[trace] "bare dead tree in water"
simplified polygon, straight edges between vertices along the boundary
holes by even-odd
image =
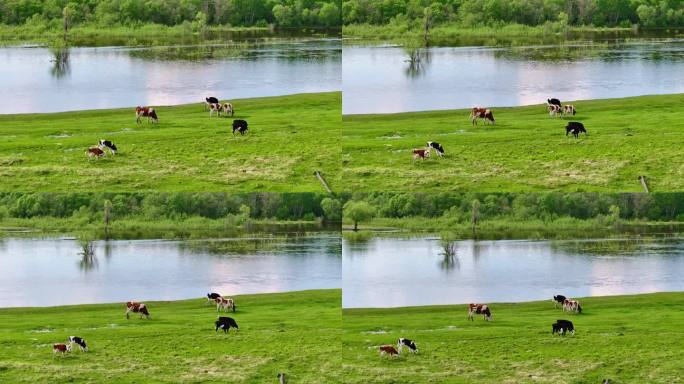
[[[440,262],[440,267],[445,270],[448,271],[460,266],[459,261],[457,257],[457,250],[456,243],[452,241],[444,240],[442,242],[442,250],[441,254],[443,258]]]

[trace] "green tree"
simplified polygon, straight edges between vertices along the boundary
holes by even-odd
[[[354,223],[354,231],[358,231],[358,223],[364,221],[371,219],[375,214],[375,209],[371,205],[364,201],[348,201],[344,206],[343,215]]]
[[[325,218],[329,221],[333,222],[337,222],[341,220],[342,214],[342,206],[340,201],[333,198],[327,197],[322,200],[320,204],[322,209],[324,213]]]

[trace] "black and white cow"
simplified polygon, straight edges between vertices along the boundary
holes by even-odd
[[[562,305],[567,298],[566,296],[562,295],[555,295],[553,296],[554,306],[558,308],[558,304],[560,304]]]
[[[232,132],[234,136],[236,131],[238,131],[243,136],[248,129],[248,125],[247,121],[239,119],[233,121],[232,126]]]
[[[205,111],[213,104],[218,104],[219,102],[218,98],[214,97],[206,97],[205,100]]]
[[[588,134],[583,124],[579,122],[572,122],[572,121],[567,124],[565,128],[566,130],[566,136],[571,133],[576,138],[578,138],[579,134],[584,133],[586,137]]]
[[[88,349],[86,342],[83,338],[75,336],[69,336],[68,340],[70,345],[76,344],[78,345],[81,350],[82,351],[87,353]]]
[[[207,303],[215,303],[215,299],[223,297],[220,294],[211,292],[213,293],[207,293]]]
[[[547,105],[558,105],[556,106],[561,107],[562,106],[560,100],[556,98],[549,98],[551,99],[547,99]]]
[[[223,329],[224,333],[228,332],[230,328],[235,328],[236,330],[240,330],[236,322],[233,318],[229,317],[219,317],[217,321],[215,321],[215,326],[216,326],[215,330],[217,333],[219,329]]]
[[[113,142],[109,140],[102,139],[100,140],[99,141],[99,148],[102,150],[106,149],[105,148],[109,149],[112,155],[116,154],[118,150],[116,146]]]
[[[572,322],[568,320],[557,320],[556,323],[552,324],[552,334],[556,334],[564,336],[567,333],[571,333],[569,334],[574,335],[575,331],[574,326]]]
[[[397,350],[400,351],[404,347],[406,347],[413,353],[418,351],[417,347],[414,341],[404,338],[399,338],[398,341],[397,346]]]
[[[445,153],[443,148],[442,145],[436,142],[427,142],[427,147],[432,149],[435,150],[435,151],[440,158],[444,156]]]

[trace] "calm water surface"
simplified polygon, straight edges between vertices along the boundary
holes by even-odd
[[[514,302],[549,299],[556,293],[572,297],[612,295],[684,290],[684,238],[650,240],[519,241],[511,240],[483,241],[459,241],[454,243],[456,252],[454,258],[444,257],[442,244],[438,238],[376,238],[364,243],[343,242],[343,307],[390,307],[477,302]]]
[[[211,95],[224,99],[230,99],[329,91],[339,91],[341,87],[341,43],[339,39],[278,39],[261,43],[241,42],[222,45],[183,45],[145,48],[115,47],[88,47],[57,49],[42,47],[0,47],[0,113],[29,113],[124,107],[139,105],[171,105],[204,101],[204,97]]]
[[[57,305],[113,302],[131,300],[169,300],[199,297],[213,291],[229,295],[237,294],[277,292],[310,289],[337,288],[341,286],[340,238],[338,233],[267,238],[199,240],[195,241],[126,240],[98,241],[94,243],[96,253],[91,260],[80,255],[79,243],[72,239],[53,239],[13,238],[0,239],[0,307]]]
[[[637,39],[628,41],[604,41],[593,43],[574,43],[506,48],[473,47],[435,48],[416,50],[392,46],[368,47],[351,46],[343,48],[343,114],[388,113],[412,111],[468,108],[478,105],[491,107],[500,106],[515,106],[545,103],[547,98],[556,97],[565,100],[595,99],[684,92],[684,39]]]

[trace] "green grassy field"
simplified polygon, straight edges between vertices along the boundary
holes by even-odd
[[[151,320],[139,319],[137,315],[125,320],[123,303],[40,308],[0,309],[0,383],[81,382],[101,383],[138,382],[170,382],[277,383],[276,374],[284,371],[293,383],[340,382],[340,346],[339,339],[341,290],[320,290],[273,294],[235,296],[238,312],[227,315],[235,318],[240,328],[239,332],[215,333],[213,323],[217,317],[215,307],[208,306],[204,298],[170,302],[147,302],[151,315]],[[69,335],[83,336],[89,344],[89,352],[83,353],[78,349],[64,356],[53,356],[52,343],[65,342]]]
[[[491,304],[493,322],[485,322],[480,316],[473,322],[468,322],[466,306],[433,306],[389,309],[348,309],[343,311],[345,383],[600,383],[608,377],[612,383],[681,383],[684,357],[684,293],[659,293],[630,296],[598,297],[580,299],[584,310],[583,314],[565,314],[549,301],[509,304]],[[405,337],[416,341],[420,353],[402,355],[394,358],[380,357],[376,347],[383,344],[396,344],[398,337]],[[551,334],[551,324],[558,319],[569,319],[575,324],[576,335],[563,337]]]
[[[376,115],[347,115],[343,117],[343,175],[346,189],[356,191],[446,191],[451,190],[488,192],[499,191],[643,191],[637,176],[645,175],[652,191],[673,191],[684,189],[684,158],[680,155],[684,140],[684,113],[681,109],[684,99],[684,94],[572,102],[579,112],[574,117],[562,119],[549,117],[544,105],[509,108],[493,108],[496,125],[470,125],[469,110],[458,110]],[[440,160],[435,156],[425,161],[412,162],[412,149],[425,147],[427,141],[437,141],[445,147],[446,157]],[[590,136],[577,139],[565,136],[564,125],[570,120],[583,122]]]
[[[252,191],[325,191],[313,173],[317,170],[323,174],[333,190],[340,187],[340,135],[341,93],[336,92],[238,100],[231,100],[236,110],[235,118],[249,121],[249,134],[232,136],[230,126],[233,118],[211,118],[200,104],[157,107],[160,124],[136,124],[134,108],[43,114],[0,115],[0,177],[3,181],[0,190],[9,191],[168,191],[229,190],[233,192]],[[121,154],[89,162],[84,153],[88,147],[97,144],[99,139],[108,139],[115,142]]]

